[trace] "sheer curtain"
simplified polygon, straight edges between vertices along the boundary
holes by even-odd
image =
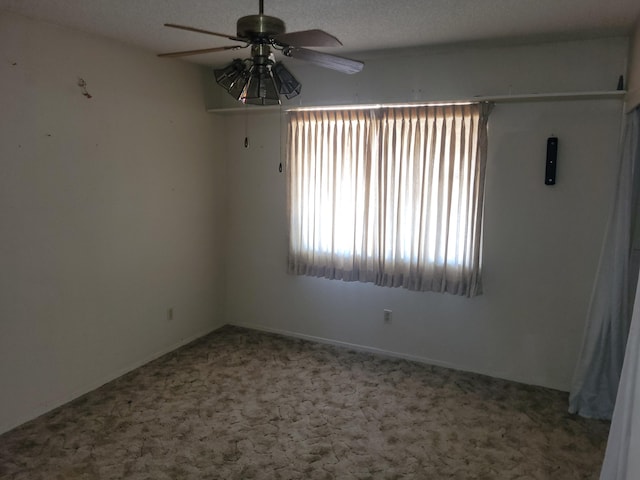
[[[487,104],[302,111],[289,112],[287,139],[289,225],[289,272],[350,281],[354,280],[414,290],[445,292],[470,296],[481,293],[480,268],[481,264],[482,209],[487,143],[487,120],[490,108]]]
[[[636,291],[630,330],[626,344],[626,350],[617,393],[617,397],[603,466],[600,478],[604,480],[634,480],[640,478],[640,458],[638,454],[640,450],[640,291],[637,287],[637,269],[636,271]],[[628,116],[625,146],[625,153],[631,157],[634,164],[640,167],[640,107],[636,107]],[[637,203],[632,204],[637,207]]]
[[[640,151],[638,143],[640,128],[640,109],[627,115],[615,202],[604,243],[588,314],[582,349],[572,384],[569,401],[569,411],[587,417],[609,419],[613,412],[625,351],[637,278],[637,263],[634,259],[632,247],[632,234],[638,203],[638,194],[640,190]]]
[[[636,297],[623,368],[604,461],[600,476],[601,480],[635,480],[640,478],[640,434],[640,289]]]

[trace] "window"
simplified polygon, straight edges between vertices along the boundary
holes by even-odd
[[[481,293],[481,237],[483,188],[486,159],[486,126],[489,106],[485,104],[389,107],[377,109],[302,110],[289,112],[287,132],[289,242],[288,271],[293,273],[426,291],[436,291],[471,296]]]

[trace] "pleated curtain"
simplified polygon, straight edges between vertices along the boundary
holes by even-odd
[[[292,273],[352,281],[370,282],[378,285],[472,296],[481,293],[481,273],[482,209],[487,143],[487,120],[490,107],[485,104],[295,111],[288,113],[287,142],[289,238],[288,271]]]

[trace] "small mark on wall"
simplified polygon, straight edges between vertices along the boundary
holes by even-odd
[[[78,78],[78,82],[77,84],[81,89],[81,91],[82,95],[89,99],[93,96],[87,91],[86,84],[87,86],[86,81],[82,78]]]

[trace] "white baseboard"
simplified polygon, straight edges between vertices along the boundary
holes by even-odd
[[[455,365],[425,357],[417,356],[378,348],[374,347],[346,342],[284,330],[271,328],[253,324],[245,323],[234,323],[230,325],[282,335],[288,337],[297,338],[319,343],[342,347],[358,351],[366,352],[392,358],[400,359],[456,370],[461,370],[461,368]],[[481,372],[471,372],[481,374]]]
[[[500,372],[489,372],[476,370],[465,368],[455,364],[436,360],[430,358],[392,351],[364,345],[357,344],[284,330],[266,327],[260,325],[248,323],[230,323],[230,325],[261,331],[282,335],[288,337],[297,338],[314,342],[337,346],[359,351],[371,353],[391,358],[402,359],[427,365],[440,367],[489,377],[528,385],[539,386],[564,392],[569,391],[561,387],[545,385],[541,383],[535,383],[517,378],[513,378]]]

